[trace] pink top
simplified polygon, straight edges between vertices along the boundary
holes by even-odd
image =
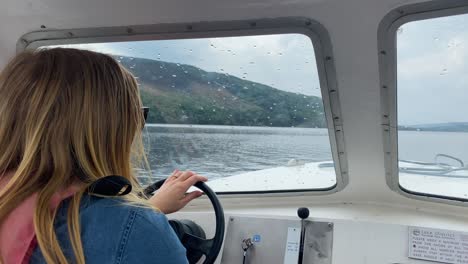
[[[0,254],[4,263],[5,264],[19,264],[28,263],[32,253],[37,244],[33,220],[38,194],[34,193],[13,210],[9,214],[5,220],[0,224]],[[65,199],[72,196],[76,192],[77,188],[76,186],[71,186],[65,190],[57,193],[52,197],[50,206],[52,211]],[[0,188],[6,184],[5,181],[0,181]]]

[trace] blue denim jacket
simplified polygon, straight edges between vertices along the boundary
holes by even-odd
[[[166,216],[149,208],[138,207],[126,204],[119,198],[100,198],[89,196],[84,196],[80,212],[81,228],[81,234],[86,264],[98,264],[113,263],[117,264],[138,263],[184,264],[188,263],[185,250],[167,220]],[[69,239],[67,222],[66,218],[69,200],[65,200],[58,211],[55,223],[57,236],[64,253],[69,258],[70,264],[74,262],[72,246]],[[37,264],[46,263],[38,246],[33,253],[30,263]]]

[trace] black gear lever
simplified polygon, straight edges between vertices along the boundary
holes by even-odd
[[[305,237],[305,225],[304,221],[309,217],[309,209],[304,207],[300,207],[302,208],[298,208],[297,213],[298,217],[301,218],[301,229],[300,244],[299,249],[298,264],[302,264],[303,260],[304,243]]]

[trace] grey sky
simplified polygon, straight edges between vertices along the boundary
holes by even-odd
[[[455,122],[468,122],[468,15],[453,16],[413,22],[403,25],[397,33],[398,63],[398,112],[399,124],[404,125]],[[319,83],[312,42],[306,35],[294,34],[259,36],[195,39],[148,41],[78,45],[83,48],[119,55],[147,58],[197,66],[205,70],[226,73],[272,86],[279,89],[307,95],[320,96]]]
[[[397,34],[398,52],[398,116],[400,125],[452,122],[468,122],[468,14],[448,17],[431,19],[407,23],[401,27]]]
[[[79,47],[112,54],[145,58],[193,65],[208,71],[226,73],[249,80],[269,85],[278,89],[309,95],[321,96],[315,57],[311,40],[307,36],[299,34],[284,34],[280,35],[252,36],[197,39],[165,40],[96,44],[78,45]]]

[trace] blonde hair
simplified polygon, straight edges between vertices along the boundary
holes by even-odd
[[[121,175],[131,181],[134,191],[126,198],[131,201],[139,201],[137,193],[139,189],[137,180],[133,173],[133,162],[139,162],[144,155],[141,137],[141,130],[144,124],[138,87],[134,77],[110,56],[89,51],[72,49],[57,48],[20,53],[6,67],[0,75],[0,176],[12,171],[12,176],[0,191],[0,223],[26,198],[34,193],[38,193],[37,207],[34,216],[34,225],[39,246],[47,263],[68,263],[67,258],[62,251],[54,229],[54,222],[56,211],[50,212],[50,202],[53,195],[71,185],[80,185],[79,191],[71,199],[67,219],[70,238],[76,263],[84,263],[85,259],[80,234],[79,209],[81,198],[91,182],[108,175]]]

